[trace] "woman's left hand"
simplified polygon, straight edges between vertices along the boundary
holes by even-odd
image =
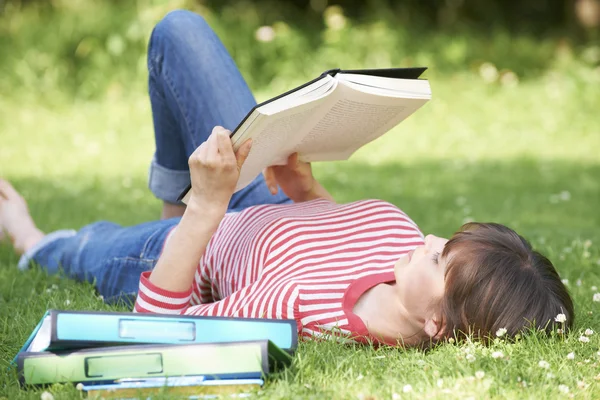
[[[298,153],[293,153],[288,158],[286,165],[278,166],[271,166],[265,169],[263,173],[267,185],[271,194],[276,194],[279,186],[287,196],[295,202],[304,201],[312,195],[316,185],[316,181],[312,173],[312,169],[310,163],[303,162],[299,160]]]

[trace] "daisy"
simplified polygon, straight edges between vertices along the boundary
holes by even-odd
[[[569,393],[569,387],[563,384],[562,384],[558,386],[558,390],[563,393]]]

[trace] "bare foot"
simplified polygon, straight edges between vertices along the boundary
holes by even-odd
[[[0,178],[0,231],[6,232],[10,238],[14,248],[17,253],[21,254],[31,248],[46,235],[38,229],[32,219],[25,201],[14,188],[10,183]]]

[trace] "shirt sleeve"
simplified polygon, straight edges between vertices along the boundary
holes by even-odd
[[[139,290],[134,309],[134,312],[170,314],[181,314],[189,307],[192,293],[192,289],[182,292],[174,292],[163,289],[151,283],[149,279],[151,271],[146,271],[141,274],[139,286]]]
[[[259,318],[272,318],[283,319],[292,317],[293,313],[285,306],[279,302],[269,302],[261,288],[260,282],[256,282],[242,289],[235,292],[223,299],[215,302],[204,304],[190,305],[192,294],[192,289],[185,292],[174,292],[161,289],[149,281],[150,271],[145,271],[141,276],[138,295],[135,306],[134,312],[139,312],[169,314],[179,314],[203,316],[213,316]]]

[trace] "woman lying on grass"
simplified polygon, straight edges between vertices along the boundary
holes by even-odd
[[[24,270],[33,261],[55,274],[61,267],[69,277],[92,282],[108,302],[129,295],[137,295],[136,312],[295,319],[302,336],[319,336],[336,330],[359,341],[416,346],[435,342],[462,332],[471,332],[484,339],[504,327],[510,336],[528,328],[552,329],[556,314],[565,314],[567,328],[573,324],[573,304],[550,260],[533,250],[528,242],[504,225],[467,223],[449,240],[431,235],[424,237],[415,223],[394,205],[376,199],[338,205],[312,175],[310,165],[298,162],[293,154],[286,166],[271,167],[241,192],[233,193],[241,166],[252,147],[248,141],[234,154],[228,131],[216,125],[233,128],[256,103],[225,48],[200,16],[184,11],[170,13],[155,27],[148,50],[149,86],[155,130],[156,152],[150,168],[149,188],[164,204],[162,220],[124,228],[112,223],[98,222],[76,231],[58,231],[45,235],[34,225],[25,202],[7,181],[0,181],[0,225],[11,236],[15,249],[23,254],[18,267]],[[192,195],[187,207],[177,203],[176,198],[192,180]]]

